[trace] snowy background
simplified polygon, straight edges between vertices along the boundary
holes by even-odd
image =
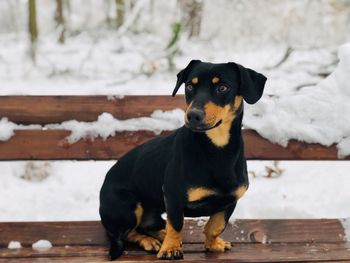
[[[55,21],[56,1],[37,0],[38,39],[35,47],[35,61],[30,56],[32,50],[27,30],[28,10],[28,1],[24,0],[0,1],[0,95],[64,95],[99,94],[110,95],[155,94],[170,95],[174,86],[176,73],[192,59],[215,62],[235,61],[265,74],[268,79],[263,99],[255,105],[246,107],[244,123],[246,127],[255,129],[263,136],[284,146],[290,138],[337,146],[339,158],[350,154],[350,43],[350,11],[350,0],[262,0],[256,1],[231,0],[204,1],[178,0],[165,1],[143,0],[123,0],[124,20],[120,26],[116,25],[116,1],[108,0],[64,0],[64,43],[58,42],[63,26]],[[98,193],[105,174],[114,162],[0,162],[1,175],[0,186],[0,221],[41,220],[85,220],[98,219]],[[251,188],[240,202],[234,216],[238,218],[283,218],[350,217],[350,162],[255,162],[249,162]],[[181,111],[175,114],[161,115],[162,128],[181,126]],[[0,140],[7,140],[17,125],[8,122],[0,113]],[[73,141],[87,133],[74,134]],[[116,131],[124,128],[116,121]],[[110,121],[109,117],[104,114],[104,120]],[[64,128],[70,129],[70,125],[65,123]]]

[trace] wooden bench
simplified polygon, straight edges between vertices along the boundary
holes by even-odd
[[[341,219],[277,220],[257,220],[237,220],[228,226],[223,235],[228,240],[234,245],[230,252],[219,254],[205,253],[203,247],[202,222],[189,220],[185,222],[184,238],[185,262],[325,262],[350,261],[350,248],[349,235],[344,228]],[[0,262],[98,262],[107,260],[107,243],[103,229],[99,221],[72,222],[0,222]],[[122,99],[113,99],[102,96],[4,96],[0,98],[0,117],[7,117],[11,121],[23,124],[38,124],[59,123],[66,120],[93,121],[103,112],[110,112],[115,118],[124,119],[135,117],[148,116],[156,109],[168,110],[184,107],[183,97],[153,96],[128,96]],[[0,160],[109,160],[116,159],[135,146],[154,137],[155,133],[146,131],[122,132],[105,140],[98,138],[93,141],[81,140],[73,144],[68,144],[65,138],[69,135],[69,131],[59,130],[18,130],[12,138],[5,142],[0,142]],[[246,158],[250,160],[338,160],[335,146],[325,147],[318,144],[308,144],[292,140],[286,148],[271,143],[251,130],[244,130]],[[120,261],[136,262],[145,261],[152,262],[156,260],[155,255],[151,255],[130,244]],[[34,250],[31,245],[40,239],[49,240],[54,247],[44,250]],[[14,240],[22,243],[22,249],[7,249],[9,242]]]

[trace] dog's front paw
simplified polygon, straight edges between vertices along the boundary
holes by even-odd
[[[205,243],[205,248],[207,251],[214,252],[225,252],[225,250],[227,250],[231,249],[231,243],[224,240],[218,237],[214,238],[216,239],[211,240],[207,240]]]
[[[183,259],[183,254],[182,245],[180,244],[176,245],[175,243],[173,246],[162,246],[160,250],[157,255],[157,258],[160,259],[166,259],[170,260],[175,259]]]

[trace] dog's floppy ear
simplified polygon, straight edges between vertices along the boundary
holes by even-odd
[[[232,62],[228,63],[231,64],[238,69],[238,70],[240,77],[240,93],[244,99],[247,103],[252,104],[256,103],[261,97],[263,93],[264,88],[267,78],[263,75],[251,69],[243,67],[243,66]]]
[[[172,94],[172,96],[175,96],[180,87],[185,80],[188,74],[191,70],[194,65],[202,61],[198,60],[192,60],[187,66],[187,67],[180,71],[177,75],[177,82]]]

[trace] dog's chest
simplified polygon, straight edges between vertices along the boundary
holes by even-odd
[[[185,211],[185,216],[195,216],[193,217],[202,216],[209,216],[220,211],[225,210],[229,206],[233,204],[240,198],[243,196],[247,188],[247,185],[242,185],[229,192],[224,193],[219,190],[211,188],[203,187],[191,187],[187,189],[187,201]]]
[[[215,197],[226,196],[232,196],[236,198],[237,200],[241,198],[243,196],[247,189],[247,185],[242,185],[235,188],[230,192],[223,193],[219,190],[213,189],[214,188],[202,187],[189,187],[187,190],[187,200],[189,203],[192,202],[196,202],[204,199],[208,197],[217,196]]]

